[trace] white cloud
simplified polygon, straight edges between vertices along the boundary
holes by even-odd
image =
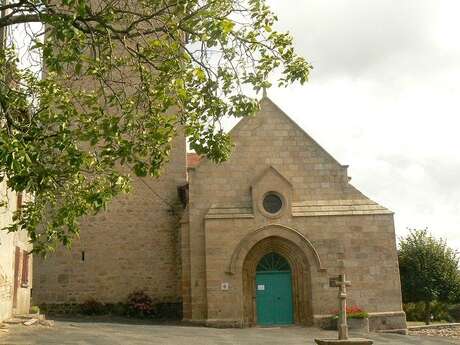
[[[366,194],[396,212],[396,226],[398,235],[404,235],[407,227],[429,227],[436,236],[447,238],[449,245],[460,250],[460,85],[460,45],[458,41],[460,26],[458,19],[460,5],[457,1],[421,0],[390,1],[342,0],[277,1],[271,0],[270,4],[279,16],[281,29],[290,31],[295,39],[297,50],[315,65],[309,85],[270,90],[268,95],[276,102],[343,164],[349,164],[353,183]]]

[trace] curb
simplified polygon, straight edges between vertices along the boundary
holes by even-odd
[[[415,326],[409,326],[408,329],[409,331],[414,330],[421,330],[438,329],[451,328],[455,328],[460,327],[460,323],[446,323],[444,324],[427,325]]]

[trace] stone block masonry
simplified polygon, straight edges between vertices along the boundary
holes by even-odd
[[[166,302],[176,303],[181,300],[180,280],[179,225],[182,209],[178,196],[177,187],[186,184],[186,164],[185,137],[176,137],[169,161],[160,179],[133,177],[134,188],[130,194],[118,197],[110,205],[107,211],[83,220],[80,239],[74,242],[71,250],[61,248],[54,254],[45,259],[36,260],[34,272],[36,282],[33,299],[34,304],[82,303],[91,298],[103,303],[125,302],[128,294],[136,290],[142,290],[151,296],[155,303]]]

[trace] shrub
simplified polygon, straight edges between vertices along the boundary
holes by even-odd
[[[368,313],[364,311],[360,308],[356,306],[352,306],[348,308],[347,309],[347,314],[348,318],[355,319],[362,319],[367,318],[369,317]]]
[[[337,330],[337,326],[339,317],[339,310],[337,309],[332,312],[333,316],[328,318],[323,319],[321,324],[320,327],[327,330]],[[346,308],[347,314],[347,319],[364,319],[369,317],[369,314],[361,309],[360,307],[355,306],[351,306]]]
[[[92,298],[91,298],[82,303],[80,307],[81,308],[81,312],[86,315],[99,315],[104,314],[105,310],[104,304],[101,303]]]
[[[453,322],[460,322],[460,304],[456,304],[448,306],[448,311],[449,315],[452,319]]]
[[[436,301],[431,303],[431,320],[436,321],[446,321],[451,322],[455,321],[455,312],[452,312],[452,308],[448,305],[441,302]],[[425,308],[424,302],[420,302],[416,303],[406,303],[402,306],[406,314],[406,319],[409,321],[426,321]]]
[[[152,299],[143,291],[139,290],[132,293],[128,296],[127,307],[127,312],[128,316],[146,318],[144,317],[149,317],[153,316],[154,312],[154,307]]]
[[[173,302],[169,302],[167,303],[159,303],[155,305],[155,318],[165,320],[181,320],[182,318],[182,303]]]
[[[112,315],[119,316],[126,316],[127,314],[127,305],[123,303],[119,302],[118,303],[108,304],[105,305],[108,313]]]
[[[30,313],[33,314],[39,314],[40,312],[40,308],[37,306],[31,306],[30,309]]]
[[[432,310],[433,320],[437,321],[441,321],[454,322],[453,318],[449,315],[449,310],[448,308],[449,304],[442,302],[441,302],[436,301],[432,303]]]
[[[368,313],[363,311],[362,312],[358,312],[349,314],[346,316],[351,319],[364,319],[369,317]]]
[[[424,321],[423,308],[424,308],[422,303],[404,303],[403,305],[403,309],[406,314],[406,317],[407,321]]]
[[[361,319],[368,318],[369,316],[367,312],[363,311],[360,307],[355,306],[351,306],[346,308],[347,314],[347,318],[354,319]],[[333,313],[335,314],[335,318],[338,318],[339,311],[337,310]]]

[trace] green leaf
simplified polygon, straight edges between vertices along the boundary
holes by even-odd
[[[233,29],[235,25],[236,24],[232,21],[228,19],[225,19],[221,21],[221,25],[224,32],[225,33],[230,33]]]
[[[100,211],[116,196],[130,190],[130,175],[145,176],[159,176],[168,161],[174,136],[185,131],[191,147],[217,164],[230,158],[233,143],[220,124],[226,116],[245,117],[254,115],[260,105],[252,93],[277,83],[286,86],[295,82],[306,83],[312,66],[294,51],[291,35],[274,30],[277,18],[263,1],[251,0],[247,2],[225,1],[206,2],[184,1],[173,10],[163,1],[144,1],[122,2],[101,0],[96,4],[89,0],[64,0],[50,11],[39,0],[33,10],[41,17],[47,34],[37,31],[20,52],[14,47],[0,50],[0,79],[11,81],[0,85],[0,121],[4,126],[0,132],[0,175],[11,189],[35,196],[8,227],[8,232],[26,229],[37,253],[44,254],[60,245],[70,246],[79,233],[79,222],[82,218]],[[42,65],[26,66],[19,63],[19,52],[43,57]],[[440,291],[427,289],[426,294],[439,295]]]

